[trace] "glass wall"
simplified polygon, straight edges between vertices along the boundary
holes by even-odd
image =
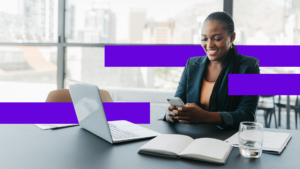
[[[187,0],[183,1],[159,0],[48,0],[11,0],[0,6],[0,82],[2,87],[0,93],[0,101],[44,101],[48,92],[61,86],[65,78],[71,78],[96,84],[105,87],[118,88],[123,90],[132,89],[137,90],[176,91],[183,68],[173,67],[169,68],[151,67],[127,68],[121,67],[104,68],[104,45],[109,44],[200,44],[200,34],[203,21],[213,11],[223,11],[223,0]],[[236,45],[300,45],[300,1],[292,0],[233,0],[233,17],[236,28]],[[269,68],[262,67],[260,73],[300,73],[300,68]],[[59,41],[57,40],[64,35],[66,36]],[[37,94],[30,94],[29,91],[33,91]],[[64,22],[58,21],[64,17]],[[55,62],[59,58],[59,65]]]
[[[51,90],[57,89],[56,79],[57,69],[56,61],[57,57],[57,47],[43,47],[9,46],[0,47],[0,102],[36,102],[45,101],[48,94]]]
[[[95,43],[150,44],[200,44],[200,30],[204,20],[211,12],[223,10],[223,0],[189,0],[185,1],[157,0],[110,0],[106,1],[96,0],[88,0],[84,1],[76,0],[67,0],[66,6],[65,27],[65,34],[67,43]],[[167,68],[155,67],[138,67],[132,68],[124,67],[104,68],[104,48],[88,47],[66,47],[66,74],[65,78],[71,78],[95,84],[99,86],[121,89],[140,90],[140,89],[147,90],[175,91],[184,68],[172,67]]]
[[[253,0],[243,1],[235,0],[233,5],[233,17],[235,24],[236,28],[237,38],[234,42],[238,45],[300,45],[300,40],[298,40],[300,37],[299,30],[300,32],[300,19],[299,15],[300,9],[300,1],[296,0]]]
[[[8,42],[29,43],[53,42],[57,42],[58,18],[58,0],[10,0],[0,5],[0,42]]]
[[[234,0],[233,9],[233,17],[235,25],[236,33],[236,38],[234,43],[237,45],[300,45],[300,1],[296,0],[250,0],[244,1],[238,0]],[[261,73],[300,73],[300,67],[261,67]]]
[[[105,1],[99,0],[68,0],[66,7],[66,27],[65,32],[67,42],[94,43],[108,43],[161,44],[198,44],[200,36],[199,31],[204,20],[207,15],[214,11],[223,11],[223,0],[187,0],[183,1],[165,0],[109,0]]]
[[[104,48],[76,47],[68,47],[66,53],[66,78],[69,78],[82,81],[91,83],[103,87],[126,88],[128,89],[143,88],[165,90],[169,90],[173,91],[177,88],[178,84],[183,68],[175,68],[171,67],[167,68],[157,67],[104,67]]]

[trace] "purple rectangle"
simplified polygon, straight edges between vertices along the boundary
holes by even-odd
[[[287,46],[266,45],[262,45],[264,46],[236,46],[238,53],[248,56],[250,56],[258,58],[260,63],[260,67],[299,67],[300,65],[300,57],[299,53],[300,47],[299,45]]]
[[[105,45],[105,67],[184,67],[188,59],[188,58],[192,57],[205,55],[205,53],[200,45],[140,45]]]
[[[73,105],[73,103],[0,103],[0,124],[78,124],[78,122]],[[150,124],[150,103],[122,103],[118,102],[116,103],[103,103],[104,108],[108,121],[121,120],[126,120],[138,124]]]
[[[228,77],[228,94],[231,95],[300,95],[300,74],[229,74]]]
[[[129,121],[133,123],[140,124],[150,124],[150,103],[148,102],[143,102],[145,103],[139,102],[140,103],[134,102],[136,103],[132,102],[128,103],[129,102],[123,103],[119,103],[121,102],[115,103],[117,102],[111,103],[113,102],[109,103],[103,103],[107,118],[108,121],[121,120],[125,120]]]
[[[189,57],[202,56],[206,55],[201,45],[105,45],[105,67],[184,67]],[[284,46],[266,45],[261,46],[236,46],[238,53],[248,56],[255,57],[259,59],[261,67],[300,67],[300,59],[299,54],[300,46],[292,45],[294,46]]]

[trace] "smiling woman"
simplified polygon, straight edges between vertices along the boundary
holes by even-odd
[[[222,128],[237,128],[242,121],[254,121],[258,102],[259,96],[236,96],[228,95],[228,74],[243,74],[248,73],[255,74],[260,73],[258,59],[251,57],[238,54],[236,49],[233,43],[236,35],[234,31],[234,23],[230,15],[225,12],[214,12],[207,17],[202,27],[201,44],[207,55],[200,57],[193,57],[188,60],[180,80],[175,96],[181,98],[186,103],[195,103],[195,106],[188,106],[182,107],[170,106],[164,119],[170,122],[178,122],[190,124],[198,124],[202,123],[215,124]]]

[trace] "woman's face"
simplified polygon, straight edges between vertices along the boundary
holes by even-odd
[[[231,44],[231,42],[233,42],[235,38],[235,34],[233,31],[232,37],[228,36],[227,31],[225,31],[223,27],[224,25],[219,23],[218,21],[208,21],[203,25],[201,39],[201,44],[207,55],[210,61],[222,61],[223,57],[226,57],[226,55],[230,48]]]

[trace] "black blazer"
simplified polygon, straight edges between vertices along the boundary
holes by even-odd
[[[207,56],[200,57],[195,57],[189,58],[182,74],[175,96],[181,98],[184,103],[195,103],[200,107],[200,100],[202,84],[207,63],[209,61]],[[224,124],[222,127],[225,128],[238,128],[241,121],[254,121],[259,98],[259,96],[242,96],[239,103],[238,108],[234,111],[230,112],[226,112],[228,105],[225,104],[226,92],[227,91],[225,83],[226,78],[228,78],[228,73],[230,65],[226,71],[225,79],[224,77],[220,87],[217,98],[217,110],[222,116]],[[259,60],[257,58],[241,55],[239,53],[240,60],[239,65],[240,63],[239,72],[241,74],[260,74],[259,64]]]

